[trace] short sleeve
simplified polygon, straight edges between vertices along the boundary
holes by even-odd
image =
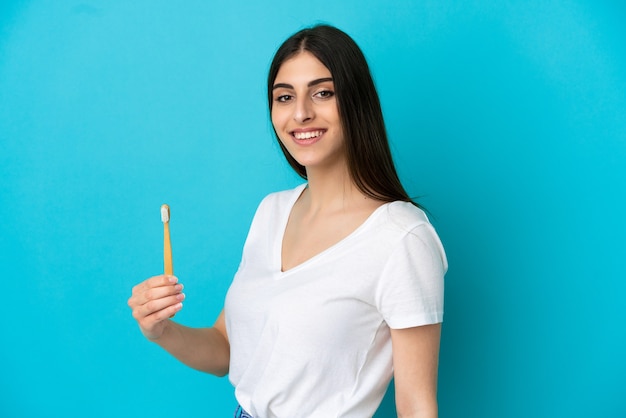
[[[406,233],[398,243],[391,253],[382,272],[376,291],[376,304],[379,311],[390,328],[399,329],[443,322],[444,284],[444,276],[447,269],[447,261],[443,247],[435,231],[429,223],[422,223]]]

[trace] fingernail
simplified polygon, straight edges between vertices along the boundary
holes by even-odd
[[[169,282],[173,284],[178,282],[178,278],[174,276],[170,276],[169,278]]]
[[[176,289],[174,290],[180,291],[182,290],[184,286],[181,284],[176,284],[174,288]]]
[[[184,293],[181,293],[177,295],[177,299],[181,300],[181,301],[185,299],[185,297],[186,297]]]

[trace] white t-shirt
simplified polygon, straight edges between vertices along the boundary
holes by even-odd
[[[405,328],[442,322],[443,318],[443,277],[448,266],[440,240],[423,212],[410,203],[398,201],[382,205],[354,232],[336,244],[305,262],[285,272],[281,272],[281,251],[283,234],[293,205],[306,185],[302,185],[292,190],[271,194],[262,201],[254,217],[243,251],[242,261],[226,297],[225,316],[230,345],[230,380],[235,387],[236,398],[243,408],[256,418],[329,417],[372,417],[379,405],[392,376],[392,350],[389,328]]]

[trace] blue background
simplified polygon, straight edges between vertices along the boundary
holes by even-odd
[[[385,0],[240,2],[232,1],[64,1],[3,1],[0,6],[0,261],[2,276],[2,325],[0,329],[0,417],[231,416],[235,403],[230,382],[188,369],[141,337],[126,304],[132,285],[162,270],[162,228],[158,207],[167,201],[171,207],[175,270],[186,287],[187,301],[177,319],[190,326],[210,325],[219,312],[257,203],[267,193],[299,184],[274,143],[265,103],[264,83],[271,56],[283,39],[302,27],[323,20],[352,34],[368,57],[380,93],[397,166],[406,186],[428,208],[449,255],[450,269],[446,279],[446,315],[441,350],[439,396],[441,417],[624,417],[626,378],[625,251],[626,159],[626,10],[621,1],[390,1]],[[395,415],[391,390],[377,416]]]

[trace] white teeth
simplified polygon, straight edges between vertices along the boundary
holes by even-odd
[[[323,131],[315,131],[311,132],[294,132],[294,135],[296,139],[308,139],[321,136],[323,133]]]

